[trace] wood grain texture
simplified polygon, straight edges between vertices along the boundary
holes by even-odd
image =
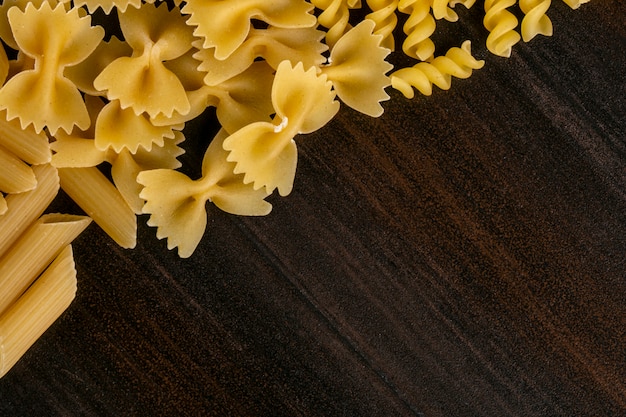
[[[474,52],[487,63],[468,80],[454,80],[452,90],[408,101],[394,91],[382,118],[372,119],[344,108],[330,125],[314,134],[298,138],[300,156],[294,191],[288,198],[272,198],[274,210],[267,218],[236,218],[209,207],[209,223],[204,240],[191,259],[179,260],[141,219],[136,250],[121,250],[94,225],[74,243],[80,289],[72,306],[0,383],[0,415],[155,416],[626,416],[626,24],[626,3],[620,0],[594,0],[575,11],[555,0],[549,13],[554,25],[554,36],[516,45],[510,60],[489,55],[483,46],[486,33],[480,24],[482,1],[467,12],[459,6],[460,24],[443,25],[435,41],[444,48],[472,39]],[[197,169],[211,126],[196,122],[183,162]],[[67,199],[61,198],[53,209],[77,210]]]

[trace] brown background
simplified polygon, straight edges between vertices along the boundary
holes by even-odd
[[[451,89],[409,101],[393,90],[383,117],[374,120],[344,108],[330,125],[314,134],[298,138],[300,157],[294,192],[285,199],[271,197],[275,210],[265,218],[238,218],[209,207],[209,223],[204,240],[192,258],[181,261],[140,217],[139,244],[133,251],[119,249],[94,224],[74,244],[80,287],[74,304],[0,382],[0,416],[79,415],[298,416],[625,416],[626,404],[626,1],[594,0],[575,11],[555,0],[549,12],[556,34],[517,45],[510,60],[486,53],[481,0],[469,12],[457,5],[461,23],[441,24],[435,40],[442,51],[471,38],[475,54],[487,63],[468,80],[455,80]],[[211,127],[199,122],[191,127],[185,165],[197,168]],[[76,210],[65,198],[54,209]]]

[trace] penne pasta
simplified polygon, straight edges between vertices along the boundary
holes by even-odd
[[[18,194],[7,195],[5,198],[7,206],[6,213],[0,217],[0,258],[13,244],[28,227],[41,216],[44,211],[56,196],[59,189],[59,181],[57,170],[49,164],[32,166],[37,182],[37,187],[33,190]]]
[[[10,308],[0,315],[0,378],[5,375],[34,343],[58,318],[67,308],[75,297],[76,291],[76,272],[73,259],[71,246],[67,245],[60,253],[51,264],[33,284]]]
[[[135,213],[128,205],[120,193],[108,179],[96,167],[86,168],[63,168],[58,170],[62,189],[119,245],[125,248],[133,248],[136,243],[136,237],[137,223]]]
[[[51,160],[51,152],[49,143],[45,132],[36,133],[31,126],[24,129],[20,126],[20,122],[16,119],[8,121],[4,117],[0,117],[0,145],[28,164],[35,165],[49,163]]]
[[[66,246],[87,227],[91,221],[88,217],[82,216],[59,214],[46,214],[33,224],[17,241],[5,255],[0,258],[0,311],[1,316],[24,292],[61,251]]]
[[[0,171],[0,191],[7,193],[19,193],[31,190],[36,187],[37,181],[31,167],[18,158],[13,154],[2,147],[0,147]]]

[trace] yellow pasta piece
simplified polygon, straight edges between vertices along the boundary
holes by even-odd
[[[475,0],[433,0],[432,8],[433,10],[433,14],[436,19],[444,19],[450,22],[454,22],[458,21],[458,16],[456,12],[452,9],[456,4],[460,4],[464,5],[468,10],[475,2]]]
[[[0,194],[0,216],[4,215],[7,211],[8,209],[8,205],[4,196],[1,192]]]
[[[0,378],[5,375],[34,343],[59,317],[70,305],[76,294],[77,281],[71,246],[67,245],[59,254],[52,263],[25,293],[0,316]]]
[[[47,135],[44,132],[36,133],[32,126],[22,129],[18,121],[14,120],[8,121],[0,114],[0,146],[3,147],[20,159],[32,165],[49,163],[51,159],[51,153]]]
[[[119,100],[123,109],[130,107],[138,115],[145,112],[154,117],[161,113],[169,117],[175,112],[186,114],[191,109],[183,85],[177,76],[164,65],[163,61],[172,60],[184,55],[192,46],[193,37],[191,28],[186,25],[185,18],[175,9],[170,11],[164,2],[157,7],[151,4],[143,4],[140,9],[129,8],[124,12],[118,12],[120,25],[126,41],[131,46],[133,53],[131,57],[120,57],[111,62],[95,79],[93,84],[96,89],[107,92],[107,98],[111,100]]]
[[[223,128],[231,133],[246,125],[259,120],[271,120],[270,115],[274,112],[270,95],[275,71],[264,61],[256,61],[241,73],[215,86],[204,85],[196,91],[188,93],[194,112],[200,113],[208,106],[216,107],[217,117]],[[188,116],[175,116],[169,118],[158,116],[152,120],[153,124],[159,126],[184,121]]]
[[[444,90],[450,89],[451,83],[451,77],[462,78],[467,78],[471,75],[473,70],[482,68],[484,65],[484,60],[476,60],[471,54],[471,45],[470,41],[465,41],[460,48],[455,47],[450,49],[445,56],[441,56],[437,57],[430,62],[421,62],[409,68],[405,68],[395,71],[391,76],[391,83],[392,87],[403,93],[406,98],[412,98],[414,95],[413,87],[425,95],[432,95],[432,84]]]
[[[0,191],[7,193],[20,193],[34,189],[37,183],[35,175],[30,167],[14,155],[1,147],[0,148],[0,172]]]
[[[301,61],[307,67],[320,65],[326,60],[322,54],[329,48],[320,41],[325,34],[315,28],[302,28],[290,29],[270,27],[266,29],[251,29],[248,38],[227,59],[217,59],[214,54],[214,48],[201,50],[195,56],[202,62],[198,69],[205,72],[204,82],[208,85],[215,86],[241,73],[259,58],[263,58],[275,70],[282,61],[288,60],[294,65]]]
[[[95,132],[95,147],[101,150],[105,150],[111,148],[118,153],[124,149],[128,149],[130,152],[134,153],[141,147],[149,151],[154,144],[158,146],[163,146],[165,138],[174,138],[174,132],[171,126],[154,126],[151,122],[147,114],[137,114],[129,108],[125,109],[122,108],[119,100],[112,100],[101,110],[96,121]]]
[[[517,18],[506,9],[516,4],[516,0],[485,0],[484,7],[486,13],[483,20],[485,28],[490,32],[487,38],[486,45],[489,51],[496,55],[504,57],[510,57],[512,48],[520,39],[520,35],[514,30],[518,23]]]
[[[403,27],[403,31],[407,35],[402,45],[403,52],[408,56],[425,61],[429,59],[434,55],[435,49],[434,42],[429,38],[433,34],[436,28],[436,23],[434,18],[431,13],[432,0],[400,0],[398,6],[398,10],[409,15]]]
[[[126,248],[133,248],[136,244],[136,218],[134,213],[118,190],[114,186],[96,167],[88,168],[62,168],[58,170],[60,179],[61,187],[100,227],[106,233],[120,246]]]
[[[356,2],[349,0],[312,0],[311,2],[314,6],[322,11],[318,17],[318,23],[328,29],[325,38],[326,44],[331,47],[352,27],[349,22],[350,17],[350,13],[349,9],[359,7],[360,9],[360,1]]]
[[[339,109],[339,105],[331,88],[332,84],[325,75],[317,75],[315,66],[305,71],[301,62],[293,68],[287,60],[279,65],[272,88],[272,101],[276,114],[272,122],[256,122],[242,128],[231,135],[224,142],[224,149],[230,152],[227,161],[236,162],[234,173],[244,173],[244,184],[253,183],[255,190],[265,186],[269,194],[276,188],[281,196],[288,195],[292,190],[297,160],[297,149],[293,138],[299,133],[309,133],[319,129],[331,119]]]
[[[209,104],[216,107],[216,115],[222,126],[227,132],[231,133],[251,123],[258,121],[270,121],[274,110],[271,100],[271,92],[274,79],[274,71],[266,62],[260,61],[254,63],[242,73],[222,83],[218,86],[206,89],[210,93]]]
[[[283,28],[294,28],[313,27],[318,22],[311,12],[314,6],[303,0],[276,0],[272,1],[262,0],[188,0],[181,12],[190,15],[188,24],[195,26],[194,35],[203,38],[203,49],[215,48],[215,58],[224,59],[231,55],[245,40],[251,28],[251,19],[262,20],[271,26]]]
[[[10,47],[15,50],[19,49],[18,45],[11,30],[11,25],[9,24],[8,13],[9,10],[14,7],[23,11],[27,5],[32,4],[35,8],[39,8],[44,3],[57,4],[57,2],[52,0],[3,0],[0,6],[0,38]]]
[[[61,251],[65,247],[85,229],[91,221],[89,217],[59,214],[46,214],[30,226],[19,239],[0,259],[0,304],[0,316],[4,313],[24,292]]]
[[[390,51],[380,46],[382,35],[372,34],[375,27],[374,21],[366,19],[353,28],[337,41],[330,54],[329,65],[323,67],[322,71],[332,83],[338,97],[346,104],[356,110],[373,117],[381,116],[384,110],[379,102],[390,99],[384,89],[390,85],[390,78],[385,74],[394,67],[385,60]]]
[[[92,96],[104,96],[106,93],[95,88],[94,83],[95,78],[111,63],[118,58],[123,57],[130,57],[133,51],[131,47],[125,42],[113,36],[107,41],[102,41],[90,55],[84,60],[78,64],[65,69],[64,74],[69,79],[82,91]]]
[[[219,208],[229,213],[241,215],[266,215],[271,211],[271,205],[264,200],[268,194],[263,190],[255,190],[250,184],[244,185],[242,175],[233,174],[234,164],[226,160],[227,153],[223,148],[223,142],[227,134],[221,130],[210,144],[205,154],[202,167],[203,176],[195,182],[183,174],[172,170],[160,169],[141,172],[138,176],[138,180],[144,187],[140,195],[146,201],[143,212],[151,215],[148,224],[157,227],[157,239],[167,238],[168,248],[178,247],[179,256],[184,258],[191,256],[201,239],[207,223],[206,202],[211,201]]]
[[[552,22],[546,14],[545,15],[551,4],[551,0],[519,0],[519,7],[525,15],[522,20],[521,25],[521,32],[522,38],[526,43],[538,35],[552,36],[553,32]]]
[[[142,4],[141,0],[74,0],[75,7],[86,6],[89,12],[93,13],[100,7],[106,14],[110,14],[114,8],[123,12],[130,6],[134,8],[140,8],[141,4]]]
[[[395,48],[395,42],[393,36],[393,32],[397,24],[398,19],[395,13],[398,5],[398,0],[367,0],[367,4],[372,10],[372,12],[366,15],[366,19],[371,19],[376,23],[375,32],[373,33],[383,35],[382,46],[394,52]]]
[[[145,170],[160,169],[176,169],[182,164],[175,158],[184,152],[176,145],[183,141],[185,136],[180,132],[175,132],[175,138],[165,141],[164,146],[160,147],[155,146],[148,152],[140,149],[137,153],[131,154],[128,150],[124,150],[118,154],[112,163],[111,174],[116,187],[124,199],[135,214],[141,214],[144,202],[139,196],[142,187],[137,181],[137,177],[140,172]]]
[[[37,185],[35,189],[27,192],[17,194],[13,194],[6,196],[7,210],[4,215],[0,216],[0,258],[16,242],[19,237],[35,220],[41,216],[44,211],[53,200],[59,189],[59,181],[57,170],[49,164],[33,166],[33,171],[37,181]]]
[[[63,76],[63,68],[81,62],[94,50],[104,35],[104,30],[100,27],[92,27],[90,15],[81,17],[77,8],[66,12],[62,3],[52,9],[49,3],[44,2],[38,10],[31,3],[22,11],[16,7],[9,9],[8,16],[14,36],[20,50],[36,61],[33,69],[23,71],[11,78],[0,90],[0,109],[7,109],[7,119],[19,118],[22,126],[33,125],[38,133],[46,126],[53,135],[60,128],[69,133],[75,125],[85,130],[89,125],[89,118],[82,98],[76,86]]]
[[[0,85],[4,84],[8,76],[10,67],[8,57],[4,48],[0,48]]]
[[[575,9],[579,8],[581,4],[584,4],[589,2],[591,0],[563,0],[570,8]]]

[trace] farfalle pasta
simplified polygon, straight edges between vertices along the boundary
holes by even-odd
[[[265,0],[188,0],[182,10],[184,14],[189,14],[189,24],[196,27],[194,34],[202,38],[204,48],[215,48],[215,55],[217,59],[224,59],[231,55],[246,39],[252,27],[251,19],[257,19],[265,22],[271,26],[282,28],[298,28],[311,27],[316,24],[316,19],[312,13],[313,6],[305,0],[277,0],[269,2]]]
[[[293,68],[288,61],[283,61],[277,70],[272,89],[272,101],[276,115],[271,122],[260,121],[246,126],[226,138],[223,145],[225,150],[229,151],[228,161],[235,162],[234,173],[244,173],[243,183],[253,183],[255,190],[264,186],[269,194],[277,188],[281,196],[288,195],[292,189],[297,161],[297,148],[293,138],[298,134],[310,133],[319,129],[329,121],[339,109],[339,102],[335,100],[335,94],[332,90],[332,84],[325,75],[318,75],[316,69],[312,67],[305,71],[301,62]]]
[[[30,3],[23,11],[16,7],[9,9],[8,18],[16,42],[22,52],[35,60],[34,68],[23,71],[11,78],[0,90],[0,110],[7,110],[7,119],[19,118],[23,128],[32,124],[39,133],[45,126],[53,135],[60,128],[69,133],[74,126],[84,129],[89,126],[89,118],[82,98],[76,86],[69,80],[63,76],[63,68],[77,64],[88,57],[104,36],[104,29],[92,26],[90,16],[81,16],[78,9],[65,10],[64,5],[60,3],[53,10],[48,2],[44,2],[38,10]]]
[[[174,111],[185,115],[191,108],[183,86],[177,76],[164,65],[163,61],[172,60],[184,55],[192,46],[193,38],[191,28],[186,24],[186,20],[176,9],[169,11],[165,2],[160,5],[144,4],[139,9],[129,8],[119,14],[120,26],[126,41],[133,51],[131,57],[120,57],[109,64],[94,80],[95,89],[106,92],[107,98],[120,100],[122,108],[131,108],[137,114],[145,112],[154,117],[161,113],[170,117]]]
[[[268,194],[262,189],[256,189],[250,184],[244,184],[243,175],[234,174],[234,163],[227,161],[227,154],[222,145],[228,134],[224,131],[220,131],[210,144],[204,156],[202,167],[202,177],[195,181],[183,174],[173,170],[161,169],[144,171],[138,175],[138,180],[144,187],[140,195],[146,202],[143,208],[144,213],[150,214],[149,225],[157,227],[157,238],[167,238],[169,249],[178,248],[179,257],[190,257],[202,238],[207,221],[206,202],[211,201],[219,208],[229,213],[243,215],[264,215],[270,213],[271,205],[264,200]],[[164,187],[172,192],[162,193]]]
[[[325,127],[344,104],[373,118],[382,115],[390,87],[411,99],[416,91],[431,96],[434,85],[443,90],[450,89],[452,78],[467,78],[486,63],[472,56],[470,39],[445,51],[438,51],[433,41],[440,21],[459,21],[455,6],[473,7],[475,0],[173,0],[5,0],[0,6],[0,38],[7,47],[0,49],[0,288],[0,339],[7,341],[0,349],[0,377],[7,371],[72,300],[77,289],[70,241],[93,220],[120,246],[131,249],[136,243],[138,214],[149,214],[148,224],[183,257],[191,256],[205,233],[208,202],[229,214],[255,216],[269,214],[273,206],[266,200],[273,192],[286,197],[293,189],[298,157],[297,141],[304,135]],[[482,41],[490,52],[503,58],[511,55],[517,42],[553,34],[552,23],[548,16],[551,0],[485,0],[482,24],[486,30]],[[213,114],[218,134],[207,140],[200,178],[194,180],[180,171],[187,121]],[[88,216],[43,214],[61,188]],[[410,61],[405,68],[393,68],[391,57],[403,54]],[[93,22],[90,15],[98,10],[99,21],[107,15],[113,27],[104,28]],[[563,0],[573,10],[589,0]]]

